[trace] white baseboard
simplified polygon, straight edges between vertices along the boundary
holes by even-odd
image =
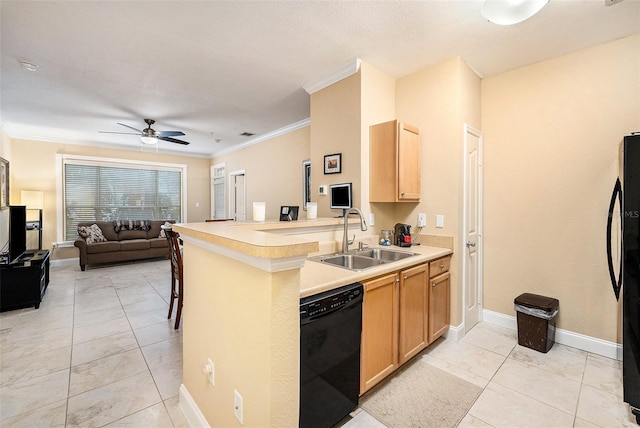
[[[197,405],[183,384],[180,385],[179,392],[179,403],[190,427],[197,428],[210,428],[209,424]]]
[[[447,339],[453,340],[453,341],[457,342],[464,337],[465,333],[464,328],[464,324],[461,324],[457,326],[450,326],[448,330],[445,332],[443,336]]]
[[[617,343],[607,341],[562,329],[557,328],[555,335],[555,342],[613,359],[622,360],[622,345]],[[516,317],[484,309],[483,312],[483,321],[489,323],[513,330],[517,330],[517,321]]]
[[[503,314],[485,309],[483,309],[482,315],[483,321],[492,324],[496,325],[513,330],[517,330],[517,324],[516,317]]]

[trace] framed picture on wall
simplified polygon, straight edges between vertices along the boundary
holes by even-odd
[[[307,203],[311,201],[311,161],[306,159],[303,163],[303,210],[307,210]]]
[[[5,160],[4,158],[0,158],[0,185],[1,183],[0,192],[0,209],[8,208],[9,204],[9,161]]]
[[[341,173],[341,152],[336,154],[324,155],[324,174],[330,174]]]

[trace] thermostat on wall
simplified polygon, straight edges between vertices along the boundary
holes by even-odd
[[[318,194],[321,195],[327,195],[327,185],[322,185],[318,187]]]

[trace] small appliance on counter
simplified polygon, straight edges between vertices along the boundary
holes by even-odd
[[[393,245],[392,244],[393,238],[392,231],[390,230],[381,230],[380,237],[380,245],[387,246]]]
[[[397,223],[394,229],[395,245],[402,247],[411,247],[411,242],[410,225],[406,224]]]

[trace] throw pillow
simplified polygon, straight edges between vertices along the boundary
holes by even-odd
[[[170,229],[172,227],[172,223],[168,222],[165,222],[164,225],[161,226],[161,230],[159,236],[157,237],[162,238],[166,238],[165,229],[168,228]]]
[[[78,226],[77,231],[78,229],[78,234],[82,237],[86,239],[89,235],[90,232],[89,231],[88,227],[84,226]]]
[[[119,232],[123,230],[137,230],[148,231],[151,227],[150,221],[142,220],[118,220],[113,222],[115,232]]]
[[[97,224],[93,224],[89,227],[83,226],[79,226],[78,231],[79,235],[83,237],[87,243],[87,244],[91,244],[101,242],[105,242],[108,240],[103,236],[101,228]]]

